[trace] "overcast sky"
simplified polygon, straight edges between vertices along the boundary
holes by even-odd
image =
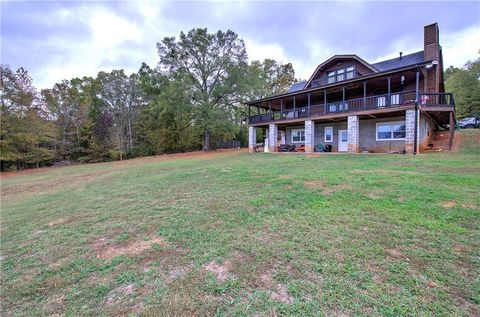
[[[279,2],[215,2],[93,1],[83,2],[57,1],[1,1],[1,63],[9,65],[13,68],[24,67],[29,71],[37,88],[47,88],[62,80],[84,75],[95,76],[100,70],[124,69],[128,72],[137,72],[142,62],[155,66],[158,60],[155,44],[166,36],[178,36],[180,31],[187,31],[195,27],[206,27],[211,31],[232,29],[244,39],[250,60],[269,58],[293,64],[298,78],[308,78],[319,63],[335,54],[355,53],[370,62],[374,62],[397,56],[401,50],[406,54],[423,50],[423,26],[435,22],[439,23],[441,44],[444,49],[445,68],[451,65],[460,67],[468,60],[478,59],[480,47],[480,1],[464,2],[412,2],[408,1],[396,2],[292,2],[287,1]]]

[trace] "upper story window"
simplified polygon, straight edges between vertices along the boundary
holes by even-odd
[[[355,66],[349,66],[347,67],[338,69],[327,73],[327,82],[328,84],[340,81],[351,79],[355,77]]]

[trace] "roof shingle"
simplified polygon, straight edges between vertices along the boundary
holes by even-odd
[[[290,87],[288,92],[290,93],[293,92],[298,91],[303,89],[306,83],[306,81],[302,81],[294,84]]]
[[[380,71],[387,71],[393,69],[414,65],[420,63],[424,61],[424,51],[420,51],[418,52],[402,56],[402,58],[399,57],[371,64],[374,67]]]

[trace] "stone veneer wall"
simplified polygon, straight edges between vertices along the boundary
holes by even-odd
[[[358,153],[359,151],[359,120],[358,116],[348,116],[347,124],[348,130],[348,152],[353,153]]]
[[[250,153],[254,152],[254,147],[256,144],[256,128],[252,126],[250,126],[248,130],[249,130],[249,135],[248,139],[249,151]]]
[[[405,114],[406,134],[405,145],[405,149],[406,153],[411,154],[412,154],[414,150],[414,146],[415,124],[415,119],[416,111],[414,110],[406,110]]]
[[[306,120],[305,123],[305,152],[309,153],[314,152],[315,142],[315,125],[313,121],[311,120]]]
[[[276,124],[272,123],[269,124],[268,137],[268,142],[269,150],[272,152],[274,152],[275,146],[277,145],[278,137],[278,127]]]

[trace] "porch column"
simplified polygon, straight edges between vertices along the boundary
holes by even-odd
[[[324,90],[324,113],[327,113],[327,92],[328,91]]]
[[[351,153],[358,153],[359,151],[359,120],[358,116],[348,116],[348,122],[347,120],[348,128],[348,152]]]
[[[277,145],[278,135],[278,126],[275,124],[274,123],[270,123],[269,125],[268,134],[269,151],[274,153],[275,147]]]
[[[365,111],[367,108],[367,103],[366,99],[367,97],[367,81],[364,81],[363,84],[363,106]]]
[[[252,153],[254,152],[254,148],[256,144],[256,128],[253,126],[249,126],[249,136],[248,140],[249,148],[249,152]]]
[[[308,116],[310,116],[310,111],[311,101],[310,97],[311,99],[311,95],[312,94],[308,93]]]
[[[314,140],[315,130],[315,125],[314,121],[310,120],[306,120],[305,123],[305,127],[304,131],[305,135],[305,151],[306,153],[310,153],[314,152],[314,148],[315,144]]]
[[[417,68],[416,75],[416,84],[415,93],[416,99],[415,97],[415,102],[417,105],[420,101],[420,91],[419,87],[421,85],[419,84],[420,80],[420,73]],[[425,82],[425,79],[424,80]]]
[[[450,116],[449,133],[449,149],[451,152],[453,143],[454,136],[455,124],[454,111],[450,112]]]
[[[294,95],[293,97],[293,115],[295,118],[299,116],[297,114],[296,111],[296,99]]]
[[[413,154],[415,149],[415,125],[416,110],[411,109],[413,110],[406,110],[405,115],[406,134],[405,137],[405,152],[408,154]]]
[[[390,106],[391,104],[391,76],[388,76],[387,79],[387,105]]]

